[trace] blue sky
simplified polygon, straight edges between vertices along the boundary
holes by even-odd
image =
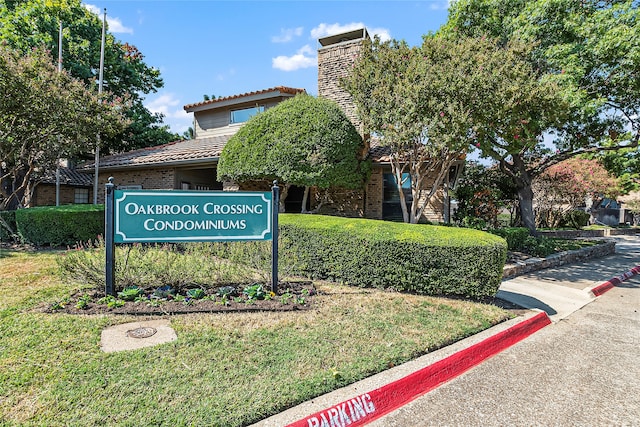
[[[136,45],[143,54],[147,65],[160,69],[165,85],[155,94],[149,94],[144,102],[151,111],[165,113],[165,121],[174,132],[182,133],[191,125],[192,117],[184,112],[183,105],[203,101],[203,95],[226,96],[259,90],[281,85],[306,89],[312,96],[317,94],[317,38],[364,26],[371,32],[385,38],[405,39],[411,45],[420,44],[422,36],[430,31],[436,31],[447,19],[448,0],[402,1],[226,1],[204,0],[197,1],[161,0],[85,0],[86,7],[102,16],[101,11],[106,7],[109,30],[121,41]]]

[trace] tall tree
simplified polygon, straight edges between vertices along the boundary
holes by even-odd
[[[456,37],[496,37],[502,45],[518,40],[531,44],[534,48],[529,56],[529,62],[538,75],[538,79],[555,82],[565,102],[565,117],[549,128],[542,126],[531,127],[533,121],[525,117],[526,122],[508,139],[505,127],[485,119],[479,141],[483,154],[498,161],[505,172],[514,179],[521,195],[522,219],[533,234],[535,230],[530,202],[532,198],[531,181],[553,165],[581,154],[630,148],[637,149],[640,136],[640,80],[638,74],[640,67],[640,17],[636,2],[629,0],[598,1],[594,0],[516,0],[508,2],[493,0],[458,0],[451,5],[449,21],[438,33]]]
[[[58,60],[59,21],[63,21],[63,66],[73,77],[83,80],[88,87],[95,88],[99,70],[102,23],[100,18],[83,6],[80,0],[26,0],[20,1],[0,0],[0,39],[10,46],[23,52],[27,52],[34,47],[43,47],[52,52],[54,62]],[[106,151],[120,151],[165,143],[177,138],[162,123],[162,115],[152,113],[143,105],[144,95],[155,92],[164,85],[159,70],[145,64],[143,54],[134,46],[117,40],[111,33],[107,33],[105,46],[104,85],[113,98],[128,98],[130,107],[125,110],[130,126],[117,135],[102,140]]]
[[[539,226],[548,227],[558,227],[568,218],[573,211],[585,205],[588,198],[598,203],[603,197],[616,197],[619,193],[619,183],[598,161],[593,159],[572,158],[549,167],[532,183],[535,191],[536,209],[536,221]],[[581,227],[585,224],[575,224]]]
[[[366,129],[379,137],[382,143],[391,150],[392,169],[400,188],[403,171],[409,171],[413,200],[409,211],[401,197],[405,222],[418,222],[426,206],[442,185],[452,164],[467,153],[471,143],[481,145],[486,132],[479,124],[485,121],[502,126],[503,135],[521,148],[531,144],[533,138],[516,128],[525,120],[530,127],[545,127],[552,117],[546,117],[548,111],[557,111],[558,101],[552,86],[532,78],[533,72],[523,58],[528,52],[526,46],[519,44],[510,45],[504,48],[485,38],[453,38],[425,36],[422,47],[410,48],[404,42],[375,40],[359,59],[344,85],[353,97]],[[497,150],[506,151],[501,146]]]
[[[240,182],[252,180],[269,180],[278,179],[284,186],[282,201],[286,198],[286,191],[291,185],[304,186],[306,190],[302,208],[304,212],[310,186],[325,189],[332,187],[351,189],[362,188],[368,178],[369,164],[360,160],[360,156],[364,148],[362,139],[353,125],[339,107],[333,101],[300,94],[252,117],[228,142],[221,153],[217,171],[219,181],[230,180]]]
[[[50,56],[43,49],[34,49],[25,54],[0,44],[0,210],[6,209],[9,205],[28,206],[32,191],[42,173],[56,168],[56,163],[60,157],[73,157],[89,141],[93,139],[98,131],[108,136],[121,132],[126,123],[120,112],[120,107],[100,99],[94,91],[89,91],[82,82],[69,76],[66,72],[58,72]]]

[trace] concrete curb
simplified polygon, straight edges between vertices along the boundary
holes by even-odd
[[[636,275],[640,274],[640,265],[634,267],[630,270],[588,290],[595,296],[593,297],[597,297],[612,289],[612,288],[626,280],[630,279]]]
[[[402,365],[300,405],[266,419],[254,425],[263,427],[272,426],[304,427],[353,426],[364,425],[383,416],[456,377],[552,323],[546,313],[536,311],[496,326],[452,345]]]

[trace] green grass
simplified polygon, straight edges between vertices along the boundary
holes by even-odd
[[[62,282],[55,273],[58,252],[23,252],[2,250],[0,257],[0,426],[92,426],[189,425],[238,426],[250,424],[287,408],[483,330],[507,318],[509,314],[497,307],[465,301],[345,287],[319,282],[313,310],[276,313],[191,314],[171,317],[171,324],[178,334],[178,341],[140,350],[106,354],[99,349],[100,334],[104,327],[141,319],[114,315],[79,316],[43,313],[42,307],[71,293],[78,285]]]

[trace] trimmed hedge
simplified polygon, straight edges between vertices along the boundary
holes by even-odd
[[[16,233],[17,228],[16,224],[15,213],[17,211],[0,211],[0,216],[9,227]],[[6,242],[13,241],[13,238],[8,230],[0,224],[0,242]]]
[[[519,250],[525,247],[525,245],[529,236],[529,229],[522,227],[510,227],[512,228],[507,228],[491,229],[487,231],[490,233],[499,236],[503,238],[507,241],[508,249],[511,250]]]
[[[355,286],[389,288],[423,294],[461,296],[478,298],[495,295],[502,279],[502,270],[506,259],[507,245],[504,239],[478,230],[417,224],[394,223],[376,220],[342,218],[317,215],[302,215],[280,214],[280,266],[306,277],[332,280]]]
[[[104,224],[105,214],[103,205],[67,205],[56,207],[37,207],[17,210],[15,214],[18,233],[25,242],[41,246],[46,245],[56,246],[73,245],[78,242],[93,240],[104,233]]]

